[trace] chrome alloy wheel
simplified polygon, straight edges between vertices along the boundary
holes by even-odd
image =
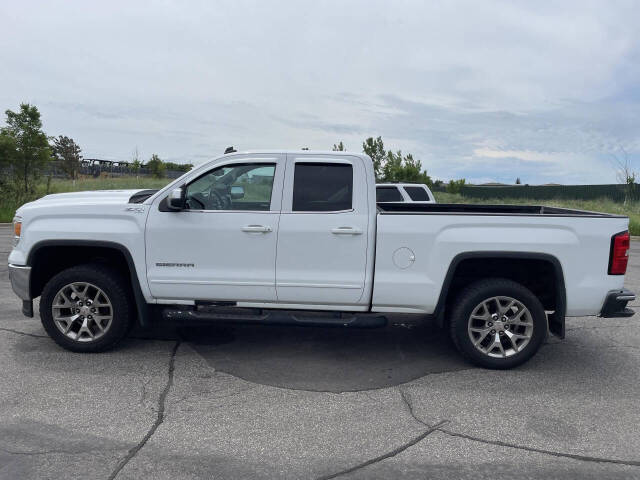
[[[110,300],[103,290],[93,284],[85,282],[74,282],[61,288],[55,296],[52,305],[52,316],[55,324],[60,331],[70,339],[80,342],[92,342],[103,336],[111,326],[113,318],[113,308]]]
[[[524,349],[531,340],[534,327],[532,315],[528,309],[519,300],[506,296],[499,296],[486,299],[477,305],[473,310],[468,321],[468,334],[475,348],[489,357],[500,358],[511,357]]]

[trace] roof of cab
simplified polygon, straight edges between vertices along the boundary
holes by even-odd
[[[396,183],[390,182],[392,183],[387,182],[389,183],[377,183],[376,185],[377,187],[382,186],[402,186],[400,187],[409,186],[418,186],[429,187],[425,184],[421,183],[401,182]]]
[[[355,156],[371,160],[367,155],[363,153],[344,151],[318,150],[288,150],[266,149],[253,149],[255,150],[238,151],[229,153],[223,155],[225,156],[255,154],[279,154],[302,155],[321,155],[344,156]]]

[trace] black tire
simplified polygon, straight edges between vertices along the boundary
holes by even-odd
[[[453,302],[449,319],[450,335],[457,349],[466,359],[479,366],[492,369],[508,369],[521,365],[532,357],[539,349],[547,335],[547,319],[543,306],[537,297],[528,289],[522,285],[511,280],[499,278],[488,278],[475,282],[463,289]],[[487,299],[496,296],[511,297],[524,305],[530,312],[533,325],[530,341],[518,352],[506,357],[496,358],[482,352],[475,347],[468,331],[469,321],[472,313],[477,306]]]
[[[106,265],[97,263],[74,266],[59,273],[50,279],[45,286],[42,293],[40,303],[40,317],[44,328],[48,334],[57,344],[70,351],[84,353],[102,352],[111,349],[127,335],[133,322],[133,301],[126,277],[116,270]],[[75,282],[85,282],[95,285],[105,293],[110,301],[113,311],[113,317],[109,327],[101,337],[89,342],[81,342],[68,337],[57,327],[53,319],[52,307],[55,296],[63,287]]]

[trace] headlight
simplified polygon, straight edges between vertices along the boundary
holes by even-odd
[[[16,217],[13,219],[14,235],[14,247],[19,242],[21,235],[22,225],[22,221],[20,217]]]

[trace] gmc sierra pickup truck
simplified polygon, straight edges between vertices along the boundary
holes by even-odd
[[[392,313],[418,314],[447,329],[460,352],[470,361],[487,368],[510,368],[525,362],[538,350],[549,331],[563,338],[565,316],[625,317],[634,314],[626,305],[636,296],[623,288],[629,246],[628,217],[537,206],[376,203],[376,188],[372,160],[365,155],[341,152],[257,151],[228,154],[197,167],[160,190],[83,192],[50,195],[19,207],[14,221],[15,245],[8,259],[12,288],[23,301],[23,314],[33,317],[33,299],[40,296],[40,318],[48,334],[62,347],[79,352],[98,352],[112,347],[125,336],[135,321],[147,327],[158,314],[174,322],[242,322],[363,327],[383,326]]]

